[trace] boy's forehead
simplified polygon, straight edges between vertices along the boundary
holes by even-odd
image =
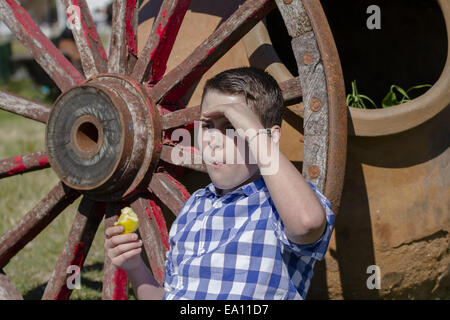
[[[244,96],[240,95],[235,95],[224,93],[215,90],[211,90],[206,93],[202,102],[201,107],[202,111],[210,110],[212,108],[219,105],[237,103],[246,103],[245,98]]]

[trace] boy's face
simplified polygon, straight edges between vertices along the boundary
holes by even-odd
[[[226,130],[235,130],[226,117],[221,117],[210,119],[205,119],[202,115],[202,148],[203,158],[206,164],[207,170],[213,184],[218,188],[226,192],[232,191],[241,185],[247,182],[253,177],[258,174],[258,168],[257,164],[249,164],[249,151],[247,142],[235,136],[227,135]],[[201,114],[213,110],[215,106],[226,104],[239,103],[246,103],[244,96],[230,95],[214,90],[209,90],[204,96],[201,107]],[[238,153],[242,158],[238,160]]]

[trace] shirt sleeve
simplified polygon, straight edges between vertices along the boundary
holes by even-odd
[[[334,225],[334,214],[332,211],[330,202],[328,200],[311,182],[307,181],[308,183],[315,193],[326,214],[326,226],[324,231],[320,238],[311,244],[300,245],[293,242],[286,235],[283,223],[274,205],[273,206],[273,220],[275,232],[277,237],[284,247],[288,248],[297,255],[309,256],[317,260],[323,260],[324,257],[328,248],[329,243]]]

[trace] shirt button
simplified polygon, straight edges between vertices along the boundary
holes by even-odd
[[[219,208],[223,205],[222,204],[221,202],[217,202],[213,204],[213,207],[215,208]]]

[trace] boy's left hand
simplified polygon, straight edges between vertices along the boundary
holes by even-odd
[[[247,104],[241,103],[231,103],[229,104],[224,104],[215,106],[210,110],[206,112],[202,113],[202,117],[209,119],[213,118],[226,117],[230,122],[233,126],[235,130],[241,129],[245,132],[249,129],[259,130],[264,128],[258,116]]]

